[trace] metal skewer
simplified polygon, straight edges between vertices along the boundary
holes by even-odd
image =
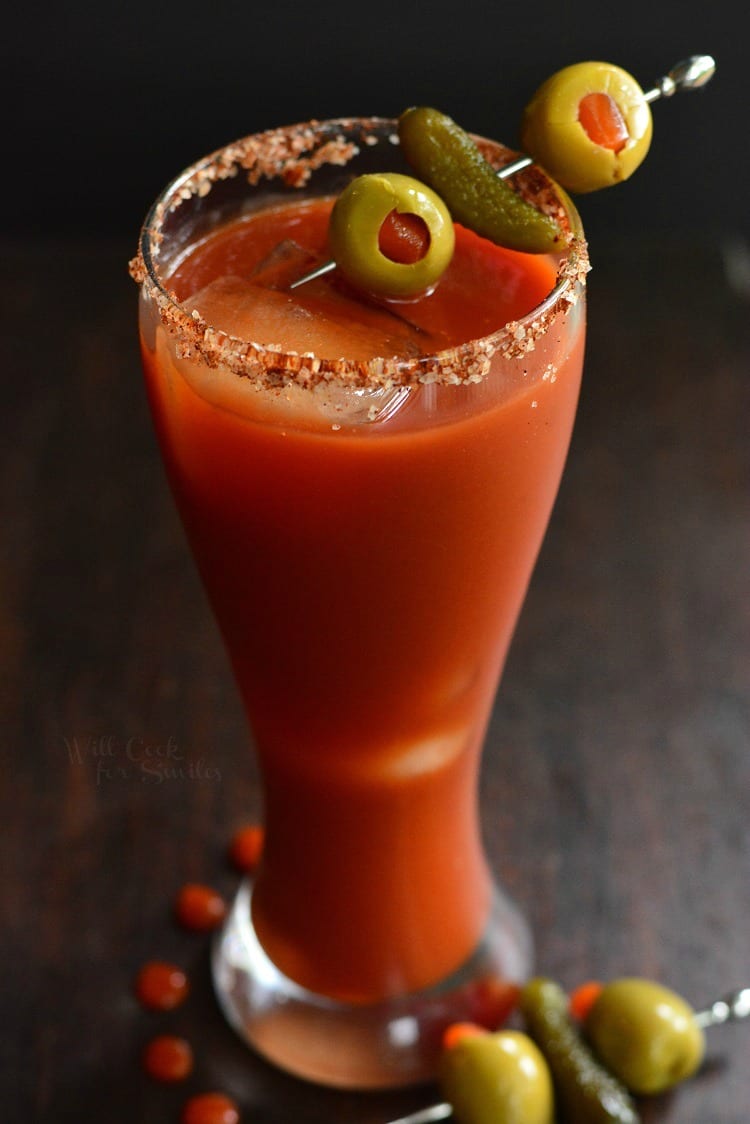
[[[662,97],[671,97],[675,92],[700,88],[712,78],[716,68],[715,60],[710,55],[696,55],[676,63],[669,72],[658,80],[652,88],[644,92],[644,99],[648,104]],[[304,275],[289,286],[290,291],[295,289],[334,270],[337,262],[329,260]],[[529,156],[523,155],[497,171],[496,175],[500,179],[506,179],[528,167],[535,161]],[[441,1117],[432,1117],[428,1120],[441,1119]]]
[[[730,992],[715,1002],[711,1006],[696,1013],[694,1017],[699,1027],[703,1029],[742,1019],[750,1016],[750,986]]]
[[[426,1108],[387,1123],[389,1124],[431,1124],[436,1121],[447,1119],[452,1116],[452,1106],[446,1102],[440,1102]]]
[[[686,90],[698,89],[705,85],[714,75],[716,68],[715,60],[710,55],[695,55],[679,62],[664,76],[657,81],[654,87],[644,93],[644,100],[649,103],[663,97],[670,97],[676,92]]]
[[[695,1021],[700,1028],[704,1029],[750,1017],[750,986],[729,992],[706,1008],[694,1014]],[[433,1124],[433,1122],[447,1119],[452,1116],[452,1106],[446,1102],[439,1102],[410,1114],[388,1122],[388,1124]]]

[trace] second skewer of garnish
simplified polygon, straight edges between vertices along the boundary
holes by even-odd
[[[739,988],[697,1013],[676,993],[650,980],[627,978],[579,989],[592,994],[586,1009],[572,1013],[575,995],[569,998],[553,980],[534,979],[521,991],[520,1004],[528,1034],[509,1029],[493,1033],[471,1024],[458,1024],[447,1031],[440,1076],[441,1089],[446,1099],[393,1121],[389,1124],[431,1124],[453,1118],[460,1124],[551,1124],[559,1118],[579,1124],[639,1124],[640,1116],[630,1093],[642,1096],[666,1092],[698,1071],[704,1055],[704,1029],[750,1017],[750,988]]]

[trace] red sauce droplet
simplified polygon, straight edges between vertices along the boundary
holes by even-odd
[[[188,979],[184,972],[174,965],[165,962],[154,961],[144,964],[135,980],[135,992],[138,999],[144,1007],[155,1010],[170,1010],[181,1004],[187,996],[189,989]]]
[[[400,213],[393,209],[386,217],[379,231],[379,248],[385,257],[399,264],[411,264],[422,259],[427,252],[430,242],[429,230],[424,220],[418,215],[411,213]]]
[[[249,825],[238,830],[232,838],[229,849],[229,858],[233,865],[239,870],[246,873],[251,873],[256,869],[262,852],[264,841],[264,829],[258,825]]]
[[[593,92],[585,96],[579,104],[578,119],[590,140],[595,144],[618,153],[623,149],[629,138],[627,126],[618,105],[609,94],[602,92]]]
[[[521,992],[520,986],[512,982],[489,978],[478,980],[473,996],[471,1009],[473,1021],[494,1030],[505,1023],[519,1003]]]
[[[181,1120],[183,1124],[238,1124],[240,1117],[237,1105],[231,1098],[219,1093],[207,1093],[192,1097],[184,1105]]]
[[[143,1055],[143,1065],[146,1072],[154,1079],[163,1082],[179,1082],[189,1076],[193,1068],[193,1053],[189,1043],[184,1039],[169,1035],[161,1035],[148,1042]]]
[[[183,886],[178,895],[175,904],[175,915],[182,926],[193,931],[208,932],[219,926],[225,918],[227,910],[226,903],[219,893],[210,887],[200,884],[190,883]]]

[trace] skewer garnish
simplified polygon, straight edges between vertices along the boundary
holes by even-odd
[[[677,63],[644,92],[627,73],[607,64],[584,63],[557,73],[541,87],[526,110],[523,143],[530,152],[495,172],[478,153],[469,155],[463,140],[463,131],[434,110],[408,110],[401,118],[400,131],[405,132],[410,122],[430,125],[430,120],[443,124],[443,138],[452,136],[459,149],[462,170],[473,164],[473,173],[503,182],[537,161],[567,189],[588,191],[623,180],[633,172],[647,152],[650,139],[650,103],[678,92],[703,88],[712,77],[717,66],[710,55],[695,55]],[[562,149],[573,134],[586,161],[590,163],[593,152],[594,172],[572,165],[572,179],[567,156],[560,161],[560,123],[553,114],[541,115],[542,125],[530,115],[541,94],[549,107],[551,89],[553,106],[561,88],[567,109],[562,130]],[[510,190],[499,203],[500,209],[511,207],[510,218],[500,218],[502,244],[525,250],[529,247],[514,243],[514,223],[535,222],[527,212],[532,210],[539,225],[550,221]],[[450,163],[443,160],[442,169],[448,168],[448,175],[439,175],[440,183],[433,182],[432,162],[417,156],[416,171],[444,200],[455,221],[463,221],[451,190]],[[338,268],[333,258],[302,276],[288,287],[293,290]],[[604,75],[604,90],[592,90],[579,82],[587,77],[586,67],[600,68],[595,74]],[[554,233],[537,228],[538,253],[553,249]],[[625,112],[620,111],[615,94],[624,87],[627,94]],[[422,146],[401,140],[410,160],[415,149]],[[630,136],[628,124],[639,132],[635,138]],[[395,275],[405,267],[393,262]],[[573,90],[565,93],[571,77]],[[445,132],[445,121],[454,127]],[[475,229],[470,216],[467,224]],[[613,82],[617,89],[609,93]]]
[[[641,1094],[664,1090],[693,1074],[703,1056],[701,1042],[704,1029],[750,1017],[750,988],[738,988],[694,1013],[677,994],[645,980],[617,980],[602,990],[605,996],[597,1019],[609,1018],[607,1007],[619,1007],[614,1011],[618,1057],[624,1064],[616,1079],[594,1059],[566,1016],[567,1000],[562,991],[549,980],[531,980],[522,993],[522,1007],[533,1036],[549,1063],[559,1098],[563,1090],[569,1112],[577,1091],[575,1087],[578,1071],[582,1084],[581,1095],[588,1099],[585,1119],[622,1124],[640,1120],[624,1086]],[[449,1099],[420,1109],[388,1124],[435,1124],[456,1115],[460,1124],[483,1124],[486,1119],[516,1121],[512,1111],[498,1115],[498,1105],[481,1102],[482,1084],[488,1075],[488,1060],[493,1039],[501,1047],[505,1036],[519,1032],[487,1032],[480,1048],[459,1036],[453,1048],[464,1053],[457,1066],[443,1067],[443,1074],[466,1082],[476,1078],[478,1087],[455,1114]],[[497,1088],[515,1104],[513,1085],[508,1085],[506,1078],[488,1080],[487,1087],[493,1096]],[[634,1088],[630,1083],[630,1074],[644,1067],[650,1068],[650,1087]],[[596,1093],[596,1070],[605,1073],[601,1110],[590,1100]],[[649,1027],[654,1041],[643,1038],[643,1027]],[[475,1053],[480,1064],[475,1072],[472,1068]],[[621,1008],[622,992],[631,991]],[[452,1082],[446,1082],[444,1093],[449,1094]],[[659,1066],[663,1069],[657,1076],[652,1067]]]

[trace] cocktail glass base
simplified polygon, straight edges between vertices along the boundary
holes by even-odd
[[[434,1078],[444,1027],[455,1021],[473,1021],[494,1028],[506,1017],[519,984],[529,976],[532,959],[532,942],[528,926],[514,905],[496,888],[487,929],[474,954],[452,976],[429,988],[370,1004],[346,1004],[311,992],[284,976],[267,957],[256,936],[251,918],[252,885],[242,884],[223,929],[216,936],[212,953],[213,979],[219,1002],[230,1024],[259,1054],[286,1071],[320,1084],[353,1089],[391,1088],[423,1082]]]

